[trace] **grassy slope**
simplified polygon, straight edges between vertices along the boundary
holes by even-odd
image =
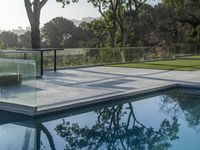
[[[169,70],[186,71],[191,71],[200,70],[200,60],[170,60],[168,61],[162,61],[146,62],[135,63],[127,64],[122,64],[110,65],[116,67],[120,67],[137,68],[154,69]]]

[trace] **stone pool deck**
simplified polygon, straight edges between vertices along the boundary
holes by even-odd
[[[162,87],[173,86],[177,84],[183,84],[200,86],[200,71],[170,71],[164,70],[142,69],[127,68],[111,67],[92,67],[88,68],[81,68],[61,70],[57,71],[56,73],[52,72],[46,72],[42,79],[38,79],[36,83],[37,85],[37,110],[38,114],[48,112],[64,109],[97,102],[115,97],[132,93],[139,93],[139,92],[162,88]]]

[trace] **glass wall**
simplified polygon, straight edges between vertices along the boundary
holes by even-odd
[[[64,49],[64,51],[57,51],[57,68],[79,67],[81,66],[100,65],[108,64],[123,63],[127,63],[143,61],[161,60],[170,59],[174,59],[175,57],[175,52],[174,50],[170,51],[169,49],[165,49],[165,50],[161,52],[159,48],[153,47],[129,47],[125,48],[73,48],[69,49],[69,48]],[[45,69],[53,69],[53,63],[54,61],[53,52],[44,52],[44,63]],[[124,56],[124,60],[122,59]]]
[[[8,103],[24,105],[29,106],[36,106],[36,66],[35,61],[30,60],[10,59],[0,59],[0,102],[4,102]]]
[[[33,51],[27,52],[22,52],[14,50],[5,50],[1,52],[0,53],[0,58],[13,59],[17,59],[30,60],[34,60],[36,64],[36,75],[39,76],[40,74],[41,55],[40,52],[31,52]]]
[[[198,45],[185,45],[177,44],[175,45],[168,46],[146,47],[136,47],[114,48],[67,48],[63,50],[65,51],[57,51],[57,68],[62,68],[77,67],[95,65],[113,64],[118,63],[128,63],[144,61],[166,60],[171,59],[176,59],[177,56],[195,55],[200,54]],[[50,52],[44,52],[44,63],[45,69],[53,69],[53,64],[54,60],[53,53],[52,51]],[[123,59],[124,56],[124,61]]]
[[[77,67],[88,66],[101,65],[121,63],[128,63],[146,61],[164,60],[171,59],[178,59],[177,55],[183,57],[181,56],[195,55],[200,54],[200,45],[180,44],[174,44],[172,45],[166,45],[162,46],[162,45],[155,47],[135,47],[113,48],[65,48],[62,52],[62,50],[57,51],[57,69],[62,68]],[[14,50],[7,50],[2,53],[0,53],[0,57],[3,58],[21,59],[30,60],[36,60],[36,71],[38,77],[40,75],[41,59],[41,52],[36,52],[30,51],[22,52]],[[54,53],[52,50],[43,52],[44,69],[48,70],[53,69],[54,63]]]

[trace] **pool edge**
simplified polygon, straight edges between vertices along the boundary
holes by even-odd
[[[93,105],[108,102],[112,102],[115,100],[132,97],[139,97],[146,94],[150,94],[154,92],[159,92],[175,88],[191,88],[200,89],[200,85],[199,85],[175,83],[174,84],[162,85],[157,87],[144,89],[132,92],[130,91],[123,93],[116,94],[108,96],[98,98],[94,99],[94,98],[86,100],[81,100],[74,102],[66,102],[55,104],[57,103],[54,104],[37,107],[28,106],[17,104],[13,104],[4,102],[0,102],[0,110],[21,114],[33,117],[36,117],[57,112],[65,111],[66,110],[84,107],[91,105]]]

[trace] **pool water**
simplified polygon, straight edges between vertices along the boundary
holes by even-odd
[[[73,150],[77,150],[81,149],[86,150],[154,150],[196,150],[200,149],[200,91],[193,89],[179,89],[174,89],[142,96],[113,101],[112,103],[100,104],[97,106],[91,106],[86,108],[78,109],[60,113],[48,115],[36,118],[31,118],[6,112],[0,112],[0,150],[40,150],[61,150],[65,149]]]

